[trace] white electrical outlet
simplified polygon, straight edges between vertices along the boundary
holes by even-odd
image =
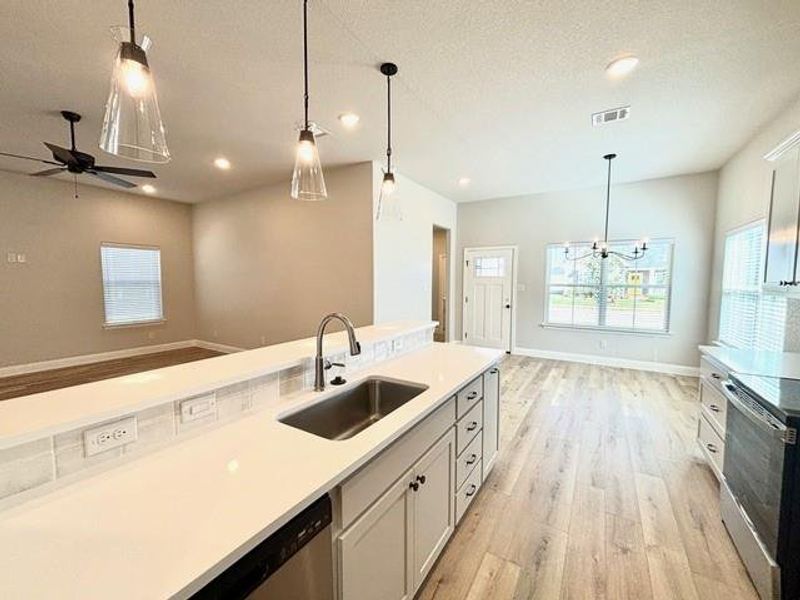
[[[205,418],[216,413],[217,408],[215,395],[213,393],[202,396],[185,400],[180,404],[181,418],[181,423],[187,423]]]
[[[85,455],[88,457],[133,442],[137,439],[137,423],[135,415],[120,420],[102,425],[98,427],[87,430],[83,432]]]
[[[26,263],[27,261],[26,254],[22,253],[20,253],[16,255],[16,261],[19,263]]]
[[[16,263],[17,261],[17,254],[13,252],[8,252],[7,255],[7,262],[10,263]]]
[[[402,338],[394,338],[392,341],[392,351],[393,353],[397,353],[402,352],[404,344],[404,342]]]

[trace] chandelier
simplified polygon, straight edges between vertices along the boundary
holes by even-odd
[[[623,260],[630,261],[634,261],[643,258],[648,248],[646,239],[634,244],[633,251],[629,253],[610,250],[608,240],[610,198],[611,180],[611,161],[616,158],[617,154],[612,153],[602,156],[607,162],[607,181],[604,236],[602,242],[595,240],[592,245],[590,251],[582,255],[576,255],[572,252],[568,241],[564,245],[564,253],[567,260],[583,260],[589,258],[598,258],[605,259],[611,256],[615,256]]]

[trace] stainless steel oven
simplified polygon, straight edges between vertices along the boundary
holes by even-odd
[[[765,398],[755,393],[734,377],[723,384],[728,403],[725,442],[725,453],[720,505],[722,517],[759,594],[764,599],[797,598],[797,595],[782,595],[782,570],[787,566],[782,559],[786,557],[787,537],[791,529],[792,497],[794,475],[795,429],[787,424],[787,417]],[[772,381],[759,381],[759,386],[770,386]]]

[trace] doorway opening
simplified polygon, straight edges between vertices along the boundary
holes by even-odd
[[[449,324],[449,289],[450,277],[449,244],[450,230],[433,225],[432,262],[432,306],[431,318],[438,323],[434,331],[434,340],[438,342],[446,342],[450,339]]]
[[[467,344],[503,349],[509,354],[515,345],[514,335],[516,320],[516,308],[517,248],[513,246],[497,247],[465,248],[464,253],[463,288],[463,342]]]

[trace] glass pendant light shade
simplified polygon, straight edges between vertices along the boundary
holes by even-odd
[[[170,160],[165,131],[159,109],[153,76],[147,60],[147,52],[152,46],[152,41],[146,36],[136,43],[131,42],[131,30],[126,27],[114,27],[112,32],[119,46],[114,63],[100,141],[100,148],[113,155],[145,162],[164,163]]]
[[[382,184],[382,192],[384,196],[390,195],[396,190],[397,186],[394,174],[390,172],[384,173]]]
[[[313,201],[326,200],[327,193],[317,145],[312,131],[305,129],[300,132],[291,187],[291,197],[298,200]]]

